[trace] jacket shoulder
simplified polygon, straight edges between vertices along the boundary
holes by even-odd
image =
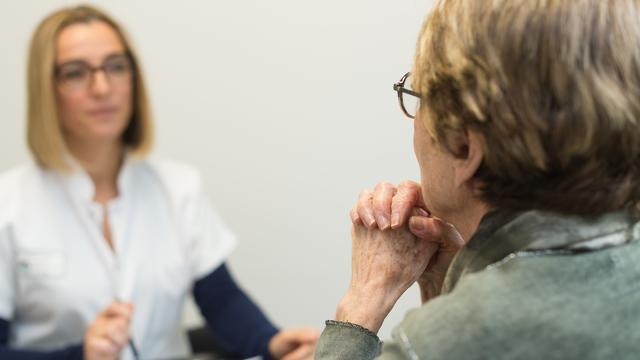
[[[621,351],[633,349],[640,340],[640,331],[636,325],[640,320],[640,314],[634,309],[640,298],[640,285],[631,290],[628,278],[640,279],[640,266],[630,260],[640,255],[640,242],[633,242],[626,245],[577,255],[559,256],[536,256],[516,258],[502,265],[463,276],[452,292],[440,296],[409,312],[403,321],[393,332],[394,345],[416,353],[420,358],[441,359],[533,358],[555,357],[592,359],[599,358],[618,358]],[[618,259],[618,264],[612,263],[611,258]],[[621,330],[628,336],[619,337]],[[617,306],[610,306],[614,298]]]
[[[194,167],[190,165],[166,159],[151,158],[144,161],[144,166],[157,178],[171,198],[177,204],[181,204],[183,201],[199,197],[203,191],[202,177],[199,171]]]

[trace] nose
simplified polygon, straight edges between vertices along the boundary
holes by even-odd
[[[104,96],[110,93],[111,89],[111,85],[109,79],[106,74],[103,70],[98,69],[93,73],[90,85],[90,92],[96,96]]]

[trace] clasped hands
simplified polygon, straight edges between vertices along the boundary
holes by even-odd
[[[464,241],[454,226],[432,215],[424,203],[420,185],[411,181],[404,181],[397,186],[387,183],[378,183],[373,191],[365,190],[360,194],[358,202],[351,211],[352,227],[352,276],[348,290],[338,306],[336,320],[358,324],[376,333],[400,296],[414,283],[418,282],[423,303],[439,295],[447,270],[454,256],[463,245]]]

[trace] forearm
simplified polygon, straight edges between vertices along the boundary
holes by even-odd
[[[206,277],[196,282],[194,289],[194,297],[210,328],[224,347],[232,353],[246,357],[261,355],[267,359],[271,358],[268,348],[269,341],[278,331],[258,307],[234,282],[224,264]]]

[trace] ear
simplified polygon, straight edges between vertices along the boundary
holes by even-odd
[[[461,187],[470,182],[482,163],[484,154],[482,145],[483,143],[483,137],[478,133],[467,129],[459,135],[458,139],[459,143],[457,145],[464,149],[461,153],[463,156],[459,157],[454,160],[454,183],[456,187]]]

